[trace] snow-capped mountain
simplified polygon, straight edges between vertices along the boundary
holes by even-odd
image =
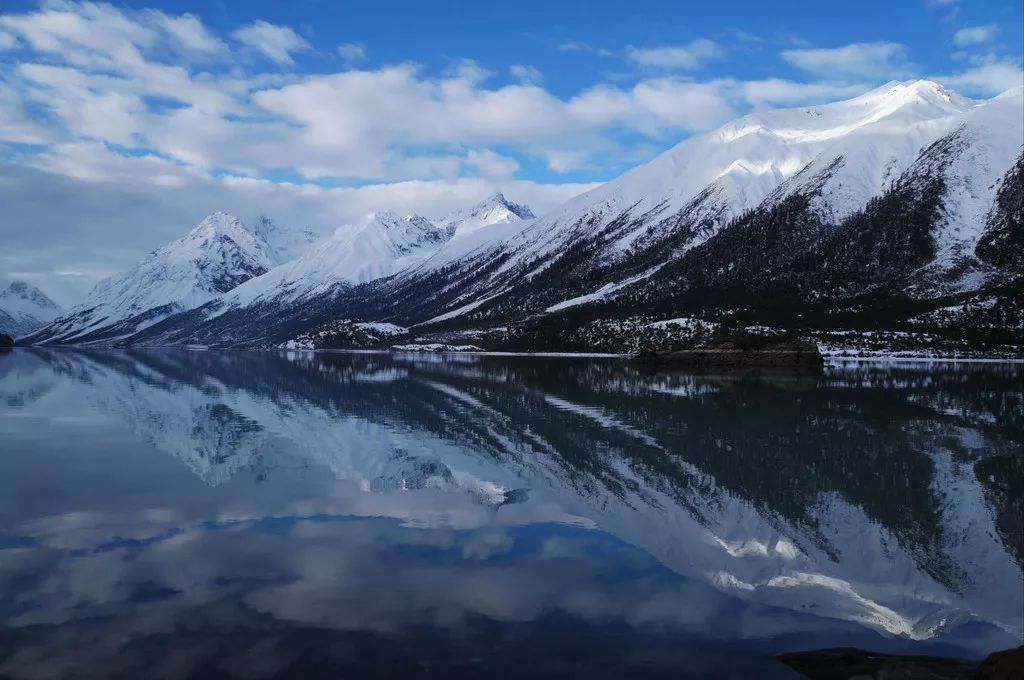
[[[184,237],[153,251],[128,271],[103,281],[94,288],[84,301],[31,337],[31,342],[50,343],[109,341],[129,336],[170,315],[197,307],[270,269],[275,261],[267,244],[247,229],[236,217],[218,212],[207,217]]]
[[[12,281],[4,288],[0,288],[0,332],[16,338],[31,333],[51,322],[65,311],[38,288],[22,281]]]
[[[930,311],[975,298],[996,301],[989,326],[1024,325],[1024,311],[1011,303],[1021,271],[1004,251],[1021,240],[1021,185],[1012,172],[1024,146],[1024,95],[1021,88],[987,101],[970,101],[930,81],[893,82],[852,99],[831,104],[754,113],[683,142],[649,162],[532,220],[530,211],[497,195],[433,224],[426,219],[385,213],[358,230],[344,229],[306,254],[189,313],[179,314],[126,339],[131,342],[275,346],[312,329],[341,320],[385,322],[439,336],[495,327],[514,328],[520,348],[592,349],[592,326],[630,317],[714,319],[741,309],[750,322],[773,325],[854,323],[884,329],[921,322]]]
[[[454,211],[437,222],[439,227],[446,230],[453,235],[464,236],[486,226],[502,223],[510,223],[533,219],[536,217],[528,206],[509,201],[500,191],[473,206]]]

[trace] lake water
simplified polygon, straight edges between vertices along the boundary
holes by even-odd
[[[657,375],[617,359],[304,353],[132,352],[17,349],[0,355],[0,677],[385,677],[418,673],[440,677],[799,677],[773,659],[777,652],[839,646],[972,657],[1019,644],[1024,630],[1022,515],[1024,488],[1024,367],[998,364],[850,364],[808,377]]]

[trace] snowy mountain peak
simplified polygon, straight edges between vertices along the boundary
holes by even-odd
[[[494,224],[516,222],[535,218],[534,214],[528,206],[509,201],[502,193],[498,192],[472,206],[451,213],[439,222],[439,226],[452,234],[466,235],[482,227]]]
[[[902,102],[921,101],[939,104],[949,104],[958,109],[970,108],[973,102],[933,81],[920,79],[921,80],[892,81],[863,94],[851,101],[897,101]]]
[[[0,290],[0,299],[5,304],[10,304],[16,300],[22,300],[32,305],[39,310],[48,310],[54,312],[58,312],[62,310],[59,306],[37,287],[22,281],[12,281],[6,289]]]
[[[245,230],[245,227],[237,217],[221,211],[217,211],[209,215],[205,218],[190,231],[189,237],[200,236],[219,233],[233,234],[240,230]]]
[[[104,341],[136,332],[172,314],[197,307],[271,268],[274,262],[267,244],[251,232],[234,216],[218,212],[209,215],[184,236],[153,251],[127,271],[97,284],[84,301],[34,336],[35,342]]]
[[[206,250],[219,248],[218,243],[222,243],[226,240],[256,255],[261,259],[272,260],[268,245],[251,231],[235,216],[222,212],[215,212],[205,218],[189,232],[187,236],[160,249],[165,252],[171,252],[176,249],[190,252],[194,249]]]
[[[12,281],[6,288],[0,289],[0,332],[16,337],[32,332],[50,322],[62,313],[63,309],[36,287],[23,281]]]

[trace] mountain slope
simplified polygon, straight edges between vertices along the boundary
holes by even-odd
[[[265,273],[274,263],[267,244],[253,234],[235,217],[219,212],[207,217],[187,235],[152,252],[127,272],[103,281],[91,291],[86,300],[28,339],[34,343],[81,343],[109,341],[128,336],[170,315],[199,306],[255,276]]]
[[[0,289],[0,332],[15,337],[26,335],[42,327],[51,322],[64,311],[63,309],[36,287],[21,281],[13,281],[6,288]]]

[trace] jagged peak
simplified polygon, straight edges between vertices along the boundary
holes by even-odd
[[[213,233],[225,233],[230,234],[239,230],[249,232],[239,218],[226,212],[217,211],[210,214],[195,226],[189,233],[189,237],[198,236],[202,236]]]
[[[523,204],[517,204],[507,199],[503,193],[499,191],[469,207],[454,211],[438,222],[439,226],[452,234],[457,233],[468,233],[485,226],[500,223],[507,223],[533,219],[536,217],[530,208]]]
[[[502,191],[498,191],[482,201],[469,210],[473,211],[479,208],[488,208],[497,206],[501,206],[506,208],[522,219],[533,219],[535,216],[531,209],[526,205],[513,202],[506,198]]]
[[[59,308],[59,306],[40,289],[36,286],[21,280],[11,280],[6,287],[0,288],[0,298],[17,298],[33,302],[44,307],[48,307]]]

